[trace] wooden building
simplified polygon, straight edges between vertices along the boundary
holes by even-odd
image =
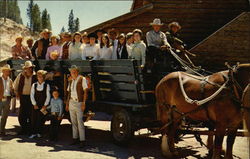
[[[160,18],[163,23],[165,23],[162,29],[164,32],[168,30],[167,24],[173,21],[178,21],[182,27],[180,34],[182,38],[187,44],[189,49],[194,47],[198,48],[197,44],[199,44],[205,39],[234,19],[244,12],[248,12],[250,9],[249,0],[134,0],[131,7],[131,11],[128,13],[104,22],[89,28],[82,31],[93,32],[98,29],[103,29],[107,31],[111,28],[117,28],[120,33],[125,33],[130,32],[137,28],[141,29],[145,33],[151,29],[149,23],[153,21],[154,18]],[[199,52],[199,50],[195,48],[195,52]],[[202,50],[203,53],[207,50]],[[235,57],[237,55],[231,55]],[[236,59],[233,61],[237,61],[237,57]]]

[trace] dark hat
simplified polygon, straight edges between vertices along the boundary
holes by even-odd
[[[90,38],[97,38],[97,35],[94,33],[90,33],[90,35],[89,33],[87,37]]]
[[[104,33],[106,32],[102,29],[98,29],[94,32],[96,33],[100,32]]]
[[[51,92],[58,91],[59,93],[59,88],[56,86],[52,86]]]

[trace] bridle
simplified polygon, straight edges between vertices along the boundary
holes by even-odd
[[[245,94],[248,89],[250,89],[250,80],[248,84],[245,88],[242,88],[242,87],[236,79],[235,76],[236,71],[237,73],[238,66],[239,64],[236,65],[232,67],[230,66],[226,63],[225,65],[227,66],[229,70],[229,74],[228,76],[229,80],[229,84],[231,84],[233,93],[235,97],[233,98],[236,99],[239,104],[240,102],[241,108],[246,109],[249,111],[250,111],[250,108],[247,107],[243,105],[243,99]]]

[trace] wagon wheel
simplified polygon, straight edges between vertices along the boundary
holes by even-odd
[[[129,113],[125,110],[118,110],[120,111],[116,111],[113,116],[111,122],[111,128],[112,136],[116,144],[122,145],[126,145],[132,137],[133,137],[134,133],[132,126],[131,117]]]

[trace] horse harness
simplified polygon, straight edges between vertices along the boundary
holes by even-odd
[[[185,101],[191,104],[195,104],[199,106],[193,110],[185,113],[183,113],[177,110],[176,106],[170,106],[164,102],[163,105],[168,108],[164,108],[166,109],[170,109],[170,121],[160,128],[160,132],[169,126],[175,121],[181,120],[189,115],[205,109],[208,119],[210,119],[208,111],[208,102],[212,100],[224,89],[228,89],[228,85],[232,83],[233,94],[232,98],[238,102],[236,103],[241,103],[241,108],[246,109],[250,112],[250,108],[247,107],[242,105],[242,100],[244,99],[240,99],[239,93],[237,88],[243,90],[240,86],[236,79],[234,78],[233,74],[234,73],[229,70],[229,74],[228,76],[223,73],[221,73],[225,81],[223,85],[218,84],[208,80],[209,76],[207,77],[194,76],[189,74],[185,74],[190,77],[201,81],[200,86],[201,93],[204,98],[205,88],[205,84],[210,84],[218,87],[219,88],[215,93],[208,97],[202,100],[194,100],[189,98],[186,93],[183,86],[183,83],[180,72],[178,72],[179,78],[179,82],[181,89],[183,95],[185,99]],[[173,119],[173,114],[174,112],[180,114],[180,117]],[[250,90],[250,84],[248,84],[248,85],[243,92],[242,98],[244,97],[244,93],[246,92],[249,87]]]

